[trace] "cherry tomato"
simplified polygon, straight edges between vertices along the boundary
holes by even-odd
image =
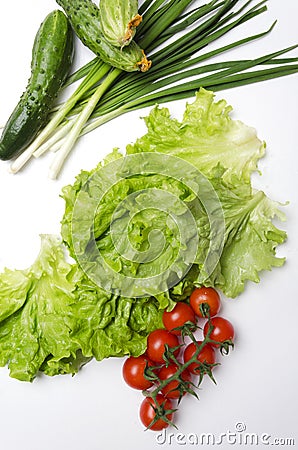
[[[214,327],[209,337],[213,340],[217,341],[221,343],[225,341],[233,340],[234,338],[234,328],[233,326],[228,320],[221,317],[214,317],[210,319],[210,324]],[[204,336],[206,336],[209,329],[209,322],[207,321],[204,327]],[[210,344],[215,347],[219,347],[221,345],[217,344]]]
[[[173,329],[182,326],[189,321],[195,323],[196,321],[194,312],[192,308],[187,304],[183,302],[178,302],[175,306],[171,312],[164,311],[162,319],[164,325],[167,330],[172,332],[172,333],[177,335],[181,335],[181,331]]]
[[[133,388],[142,390],[147,389],[151,387],[153,383],[148,380],[144,377],[144,372],[146,365],[151,366],[153,365],[153,362],[151,361],[143,355],[136,357],[131,356],[126,359],[123,365],[122,371],[123,377],[125,381],[129,386]]]
[[[155,403],[153,399],[149,397],[146,397],[141,404],[140,411],[140,417],[141,421],[145,427],[155,431],[162,430],[170,425],[164,420],[160,418],[154,424],[150,426],[151,423],[154,419],[156,415],[155,407]],[[156,399],[159,405],[163,404],[164,410],[169,410],[173,409],[173,405],[171,401],[160,394],[157,394]],[[173,417],[173,412],[166,415],[168,420],[172,421]]]
[[[178,337],[172,333],[164,329],[158,329],[153,331],[149,335],[147,339],[147,354],[150,360],[159,363],[164,363],[163,357],[166,343],[170,349],[179,345]],[[179,348],[174,353],[177,358],[179,352]]]
[[[213,347],[209,344],[205,344],[205,345],[199,353],[196,359],[201,363],[214,364],[216,359],[215,355],[215,351]],[[185,348],[183,357],[184,361],[184,363],[188,362],[194,355],[197,349],[196,345],[192,342]],[[198,363],[192,362],[187,368],[188,371],[194,374],[199,374],[200,372],[200,364]],[[202,341],[197,341],[198,344],[201,345]]]
[[[164,396],[168,398],[175,399],[179,398],[181,394],[180,393],[179,389],[178,389],[180,381],[178,380],[171,380],[161,391]],[[168,366],[164,366],[160,369],[159,376],[160,380],[166,380],[176,374],[178,367],[176,364],[171,364]],[[188,370],[186,370],[181,373],[180,377],[186,382],[191,381],[191,375]],[[185,391],[183,395],[186,393]]]
[[[209,311],[210,317],[215,316],[219,312],[221,305],[220,297],[217,291],[211,287],[201,287],[194,290],[190,296],[190,305],[198,317],[204,317],[200,307],[203,303],[207,303],[209,306]]]

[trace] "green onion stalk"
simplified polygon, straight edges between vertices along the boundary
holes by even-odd
[[[126,72],[113,67],[96,57],[70,76],[66,82],[65,87],[80,80],[80,84],[67,101],[53,111],[50,121],[34,141],[11,165],[11,172],[15,173],[21,169],[32,156],[37,157],[49,150],[55,152],[49,175],[53,180],[58,176],[69,154],[80,136],[125,113],[145,107],[191,97],[202,87],[215,91],[232,88],[293,74],[298,72],[298,57],[281,57],[295,49],[295,45],[252,59],[209,62],[214,58],[240,46],[264,37],[272,31],[276,22],[267,30],[220,47],[207,51],[208,46],[237,27],[242,25],[266,11],[266,0],[251,5],[254,1],[228,0],[213,0],[205,4],[192,8],[193,0],[145,0],[138,10],[143,19],[136,32],[135,40],[146,52],[152,63],[150,70],[144,73],[136,72]]]

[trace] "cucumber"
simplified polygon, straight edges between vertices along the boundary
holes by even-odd
[[[69,72],[72,63],[73,55],[73,32],[70,24],[65,14],[59,10],[53,10],[45,19],[40,26],[35,38],[32,51],[31,70],[31,75],[26,89],[5,125],[0,141],[0,159],[7,160],[19,155],[33,140],[36,136],[38,132],[45,124],[56,97]]]
[[[146,57],[143,50],[133,40],[129,45],[122,48],[116,47],[109,42],[102,33],[101,22],[100,9],[94,4],[92,0],[56,0],[57,4],[63,8],[69,19],[76,34],[83,43],[86,46],[106,63],[121,70],[129,72],[138,71],[146,72],[150,67],[151,63]]]

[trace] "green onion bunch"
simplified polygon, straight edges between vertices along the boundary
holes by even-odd
[[[252,0],[213,0],[206,3],[190,0],[145,0],[139,8],[139,13],[142,17],[142,22],[138,25],[134,39],[146,53],[152,62],[151,68],[146,72],[128,72],[115,68],[96,57],[70,76],[66,82],[65,87],[79,81],[81,82],[66,102],[58,106],[52,114],[48,123],[35,140],[10,166],[13,173],[21,169],[32,156],[37,157],[49,150],[53,151],[54,155],[49,174],[51,178],[56,178],[78,138],[105,123],[125,113],[145,107],[191,97],[202,87],[215,91],[236,87],[297,73],[298,69],[298,57],[282,57],[287,53],[296,48],[297,44],[253,59],[231,60],[212,62],[212,59],[235,48],[264,37],[272,31],[276,21],[269,29],[208,51],[208,46],[237,27],[242,25],[266,11],[266,0],[256,3]]]

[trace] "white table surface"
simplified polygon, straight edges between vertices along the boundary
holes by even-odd
[[[144,430],[137,417],[142,394],[127,387],[121,377],[122,358],[89,363],[77,376],[39,377],[31,384],[10,379],[7,368],[0,369],[0,448],[4,450],[94,450],[109,449],[150,450],[160,448],[194,448],[192,439],[211,432],[218,441],[221,433],[235,433],[237,444],[233,443],[233,434],[221,444],[214,445],[225,450],[229,448],[258,448],[274,444],[274,439],[294,439],[298,446],[298,395],[297,391],[298,299],[296,282],[298,273],[298,158],[297,154],[298,118],[298,74],[288,77],[217,93],[217,98],[224,98],[234,107],[233,116],[256,128],[260,138],[267,142],[267,156],[260,162],[261,176],[255,176],[255,185],[264,189],[268,196],[281,202],[289,201],[286,211],[288,219],[282,226],[288,231],[288,241],[277,251],[288,258],[285,267],[263,274],[260,284],[249,284],[243,294],[236,300],[224,299],[223,314],[234,323],[237,334],[236,348],[216,371],[217,387],[205,379],[200,394],[200,402],[191,397],[183,399],[177,417],[178,431],[170,429],[164,437]],[[50,181],[47,176],[50,155],[36,161],[16,176],[8,174],[8,164],[0,162],[0,268],[24,268],[31,264],[39,251],[39,233],[59,233],[64,204],[59,194],[63,186],[73,181],[75,176],[82,168],[90,169],[114,147],[123,148],[145,132],[145,126],[140,117],[148,114],[149,108],[125,115],[103,126],[80,140],[58,181]],[[4,124],[25,86],[28,78],[32,42],[37,28],[47,13],[57,7],[54,0],[16,0],[12,2],[2,1],[0,7],[0,124]],[[297,22],[298,4],[296,0],[270,0],[268,12],[246,24],[221,41],[225,42],[264,30],[277,18],[278,24],[270,35],[233,52],[232,57],[254,57],[298,42]],[[85,47],[78,44],[76,62],[78,66],[93,56]],[[184,100],[167,105],[175,117],[181,117],[185,104]],[[241,445],[239,438],[245,434],[258,436],[259,445]],[[207,449],[213,445],[197,445],[197,447]],[[282,448],[295,448],[292,444]],[[247,431],[241,432],[241,425]]]

